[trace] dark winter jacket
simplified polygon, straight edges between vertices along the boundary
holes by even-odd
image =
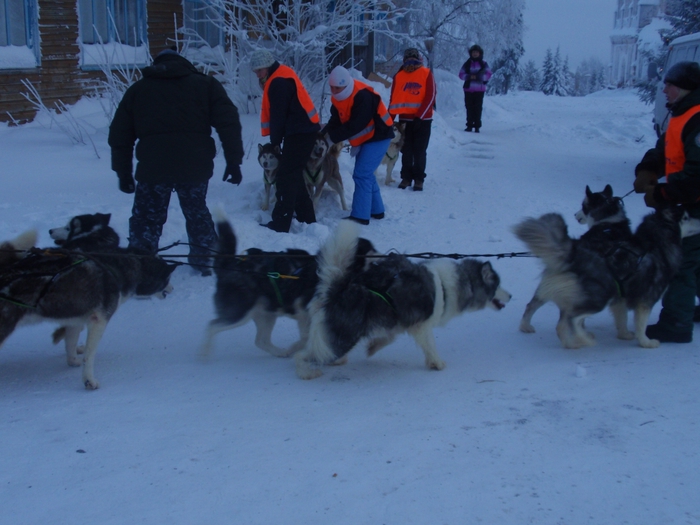
[[[462,66],[459,73],[459,78],[464,80],[463,89],[466,92],[484,92],[486,89],[486,84],[491,77],[492,73],[487,62],[482,59],[475,60],[470,57]],[[470,78],[473,74],[477,77],[474,79]]]
[[[270,107],[270,143],[274,145],[280,145],[285,137],[292,135],[315,133],[321,130],[320,125],[312,122],[298,99],[296,85],[293,79],[277,77],[271,81],[268,92]],[[269,69],[268,75],[272,75],[279,65],[276,61]]]
[[[654,194],[654,199],[658,202],[665,202],[684,205],[691,215],[695,217],[700,217],[700,112],[689,119],[683,128],[681,135],[685,157],[685,163],[682,170],[669,176],[666,184],[658,184]],[[635,169],[635,174],[642,170],[652,171],[660,177],[665,176],[665,134],[659,138],[655,147],[646,152],[642,160]],[[691,108],[700,105],[700,89],[696,89],[669,108],[672,116],[678,116],[683,114]]]
[[[112,151],[112,169],[119,175],[131,175],[133,150],[136,142],[136,157],[138,162],[135,177],[137,181],[152,183],[199,183],[207,181],[213,174],[216,147],[211,131],[212,125],[219,135],[227,164],[238,165],[242,162],[243,152],[239,114],[220,82],[212,77],[199,73],[191,63],[179,54],[160,54],[151,66],[143,69],[143,78],[128,88],[116,111],[110,127],[108,141]]]
[[[335,106],[331,106],[331,115],[329,121],[323,129],[323,133],[328,133],[332,141],[335,143],[349,139],[364,129],[369,121],[373,119],[374,123],[374,135],[366,142],[376,142],[393,138],[394,136],[393,128],[385,123],[378,114],[377,110],[380,100],[380,96],[366,89],[361,89],[357,93],[353,102],[350,119],[344,124],[341,122],[338,111]]]

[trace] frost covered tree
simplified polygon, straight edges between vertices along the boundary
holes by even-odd
[[[489,93],[500,94],[507,94],[508,92],[520,78],[521,74],[519,66],[519,60],[522,56],[524,52],[522,45],[519,44],[511,49],[504,50],[499,58],[495,61],[491,67],[493,74],[488,85]]]
[[[223,31],[227,42],[225,50],[220,49],[218,58],[204,65],[219,74],[227,85],[232,87],[237,99],[245,99],[259,94],[257,83],[249,70],[248,60],[251,53],[261,47],[268,48],[279,61],[292,67],[313,92],[322,96],[325,90],[320,88],[331,64],[352,41],[355,29],[360,25],[362,31],[392,34],[391,19],[405,15],[405,9],[399,8],[389,0],[382,3],[382,14],[380,18],[376,0],[207,0],[205,13],[208,22]],[[193,30],[183,30],[187,42],[198,44],[206,41]]]
[[[418,47],[428,55],[433,66],[454,71],[458,70],[468,57],[468,48],[475,43],[481,46],[485,53],[484,57],[490,65],[506,50],[522,45],[523,32],[522,15],[524,8],[524,0],[443,0],[430,2],[425,0],[395,0],[395,3],[409,8],[405,23],[406,42]]]
[[[518,86],[520,90],[527,91],[538,91],[541,81],[541,77],[534,60],[528,60],[522,69],[520,81]]]
[[[572,89],[571,94],[575,96],[584,96],[602,89],[605,87],[605,67],[599,59],[593,57],[589,59],[582,61],[573,75],[572,82]]]
[[[565,77],[564,65],[561,60],[560,48],[558,46],[554,56],[548,47],[542,69],[542,80],[540,86],[540,90],[547,95],[565,96],[569,94],[566,84],[567,81]]]
[[[673,38],[693,33],[700,32],[700,0],[677,0],[672,5],[671,12],[668,18],[673,28],[673,32],[670,36]]]

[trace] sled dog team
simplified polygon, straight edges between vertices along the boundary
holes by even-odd
[[[423,351],[427,368],[437,370],[446,367],[436,348],[433,330],[462,313],[487,308],[502,309],[512,296],[500,286],[500,279],[490,263],[468,258],[457,261],[442,259],[417,262],[402,254],[384,255],[370,240],[359,237],[357,224],[344,220],[315,256],[297,248],[275,253],[253,248],[240,252],[233,228],[221,211],[214,214],[219,240],[214,265],[216,288],[214,296],[215,318],[209,323],[200,354],[209,355],[216,334],[253,321],[256,326],[255,345],[278,358],[294,355],[297,375],[305,380],[321,376],[323,366],[344,364],[351,349],[364,340],[370,357],[403,333],[408,333]],[[593,193],[588,187],[576,220],[590,228],[578,239],[569,237],[564,217],[554,212],[521,221],[512,231],[544,265],[543,276],[521,319],[520,330],[527,333],[536,331],[531,323],[534,313],[548,301],[554,302],[561,312],[555,331],[566,349],[594,345],[594,336],[584,329],[585,318],[610,307],[619,339],[637,339],[641,347],[656,348],[660,342],[645,335],[649,314],[682,264],[681,237],[698,233],[698,222],[675,208],[663,208],[647,215],[633,233],[621,202],[608,184],[602,192]],[[28,232],[0,244],[0,346],[19,325],[46,320],[58,323],[53,343],[64,341],[68,365],[83,366],[82,381],[87,390],[100,387],[94,375],[94,356],[107,324],[121,303],[133,296],[165,296],[173,290],[168,281],[175,266],[155,255],[119,247],[119,237],[109,225],[110,214],[76,215],[65,227],[49,230],[57,247],[36,249],[36,232]],[[277,318],[283,315],[297,320],[300,339],[288,348],[278,348],[270,339]],[[628,331],[627,310],[634,311],[634,331]],[[82,328],[87,328],[85,346],[77,346]]]

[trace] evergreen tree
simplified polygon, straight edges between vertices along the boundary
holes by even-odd
[[[700,32],[700,0],[677,0],[673,6],[671,14],[668,18],[673,28],[673,33],[669,36],[672,38],[698,32]]]
[[[551,48],[548,48],[546,52],[545,57],[542,68],[542,76],[541,81],[539,86],[539,90],[548,95],[552,94],[551,87],[554,77],[554,61],[552,53]]]
[[[533,60],[529,60],[522,70],[519,86],[520,89],[526,91],[538,91],[541,81],[540,74]]]
[[[520,77],[521,72],[518,66],[519,60],[524,52],[522,46],[518,43],[514,47],[504,50],[499,58],[494,63],[492,70],[493,74],[489,82],[489,92],[497,94],[507,94]]]

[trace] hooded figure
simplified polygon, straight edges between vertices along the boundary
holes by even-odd
[[[478,133],[482,123],[482,117],[483,101],[487,83],[492,74],[487,62],[483,60],[483,49],[479,46],[475,44],[469,48],[470,57],[462,66],[459,73],[459,78],[464,81],[463,87],[465,104],[467,119],[465,131],[471,132],[472,130]]]
[[[129,221],[129,246],[155,253],[167,214],[171,194],[174,190],[178,195],[184,216],[190,245],[190,263],[205,275],[211,274],[207,257],[217,240],[212,219],[206,204],[208,182],[213,173],[216,145],[212,135],[212,127],[216,130],[221,142],[226,164],[223,180],[236,184],[242,181],[240,166],[244,155],[238,111],[219,81],[198,71],[192,64],[173,49],[166,49],[155,58],[153,65],[142,69],[143,77],[127,89],[110,124],[108,142],[111,148],[112,168],[117,174],[121,192],[135,193],[132,215]],[[137,163],[134,182],[132,159],[135,145]]]

